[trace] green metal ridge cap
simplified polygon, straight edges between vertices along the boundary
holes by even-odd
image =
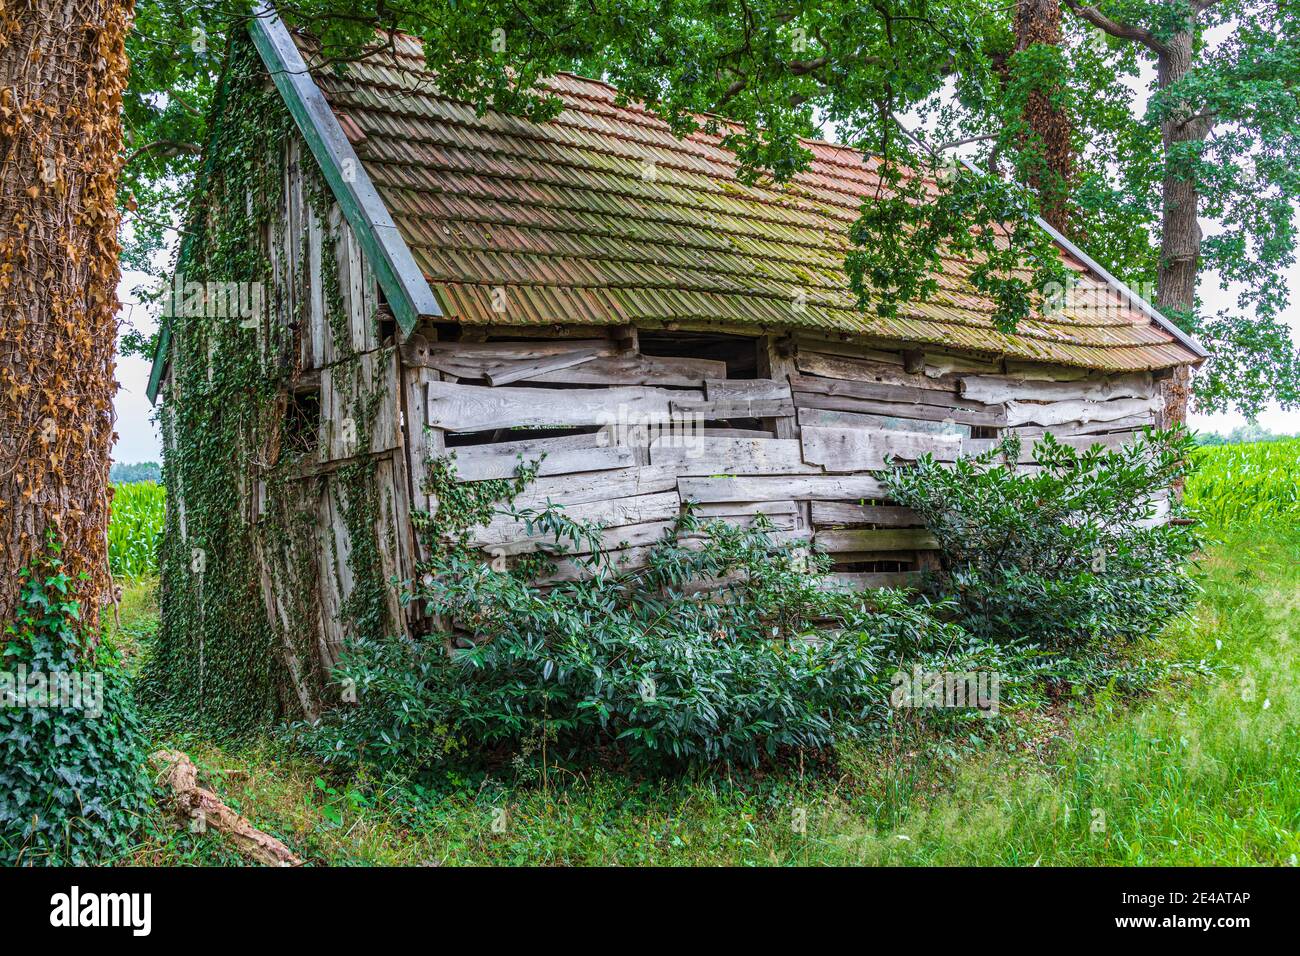
[[[298,48],[270,2],[261,0],[249,21],[249,33],[260,56],[348,222],[366,254],[399,326],[408,334],[420,319],[442,317],[443,311],[388,210],[319,87],[314,82]],[[151,403],[156,399],[167,364],[171,329],[163,322],[146,393]]]
[[[366,253],[399,325],[408,334],[420,319],[441,317],[444,313],[388,210],[319,87],[315,83],[292,37],[268,0],[261,0],[250,21],[249,30],[256,47],[343,212]]]

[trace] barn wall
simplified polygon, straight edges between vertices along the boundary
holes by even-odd
[[[425,429],[411,428],[408,465],[419,489],[425,458],[454,452],[461,480],[476,481],[512,476],[519,462],[546,454],[537,480],[518,501],[520,505],[562,504],[572,516],[606,523],[605,543],[627,567],[636,567],[690,500],[702,515],[745,523],[761,512],[772,520],[778,538],[809,542],[833,555],[839,582],[854,586],[905,585],[932,560],[934,542],[912,512],[889,501],[874,473],[891,457],[907,460],[929,452],[942,461],[985,450],[1000,436],[1017,431],[1031,441],[1049,429],[1073,446],[1120,445],[1157,420],[1162,404],[1159,384],[1150,373],[1108,377],[1079,370],[932,351],[877,347],[808,335],[741,338],[568,326],[528,341],[520,329],[469,330],[456,341],[440,341],[430,328],[403,346],[407,408],[422,409]],[[598,428],[612,421],[661,420],[694,415],[704,422],[700,439],[683,446],[662,435],[657,439]],[[486,551],[511,555],[538,548],[545,540],[523,537],[522,526],[502,517],[479,530],[475,543]],[[576,564],[560,562],[557,580],[582,573]],[[416,495],[414,507],[433,511],[427,491]]]

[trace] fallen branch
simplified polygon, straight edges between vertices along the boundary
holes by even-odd
[[[301,866],[303,861],[278,839],[255,828],[248,820],[231,809],[212,792],[197,785],[197,767],[185,754],[178,751],[160,750],[151,755],[151,761],[160,771],[163,781],[172,791],[171,802],[177,811],[187,819],[199,821],[201,826],[213,828],[226,835],[242,855],[260,864],[271,866]]]

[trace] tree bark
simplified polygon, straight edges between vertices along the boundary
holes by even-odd
[[[1072,145],[1072,125],[1067,111],[1051,103],[1049,90],[1036,90],[1030,94],[1023,115],[1030,132],[1030,144],[1041,153],[1041,162],[1029,170],[1029,184],[1039,196],[1043,218],[1057,230],[1072,238],[1069,192],[1074,179],[1074,153]],[[1014,19],[1015,49],[1020,52],[1035,44],[1059,45],[1062,40],[1060,0],[1018,0]]]
[[[118,268],[116,192],[122,153],[121,101],[129,67],[124,44],[132,13],[132,0],[0,0],[0,449],[0,628],[13,619],[20,571],[53,535],[57,539],[90,635],[95,633],[102,603],[111,595],[107,564],[108,472],[114,420],[113,404]]]
[[[1156,305],[1163,310],[1190,311],[1194,304],[1197,276],[1199,271],[1202,234],[1198,219],[1199,197],[1194,174],[1173,156],[1187,143],[1203,142],[1209,133],[1210,125],[1207,119],[1186,117],[1183,111],[1175,110],[1163,120],[1161,127],[1165,172],[1162,185],[1162,218],[1161,253],[1157,271]],[[1184,77],[1193,63],[1193,25],[1189,23],[1188,29],[1172,35],[1157,58],[1157,86],[1163,91]]]

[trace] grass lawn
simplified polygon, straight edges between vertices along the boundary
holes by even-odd
[[[1300,843],[1300,525],[1287,517],[1213,545],[1201,563],[1205,595],[1193,619],[1175,625],[1141,652],[1174,663],[1171,678],[1144,700],[1123,702],[1109,695],[1020,715],[994,744],[936,739],[889,744],[876,752],[841,752],[834,766],[671,780],[639,780],[606,771],[452,781],[434,793],[384,787],[371,780],[331,780],[270,742],[235,750],[190,737],[159,739],[157,745],[183,748],[197,761],[205,785],[314,864],[620,864],[627,865],[884,863],[888,864],[1235,865],[1295,863]],[[241,860],[214,834],[192,834],[159,814],[126,862],[140,865],[237,864]],[[119,641],[129,648],[149,634],[157,617],[146,583],[126,590]]]

